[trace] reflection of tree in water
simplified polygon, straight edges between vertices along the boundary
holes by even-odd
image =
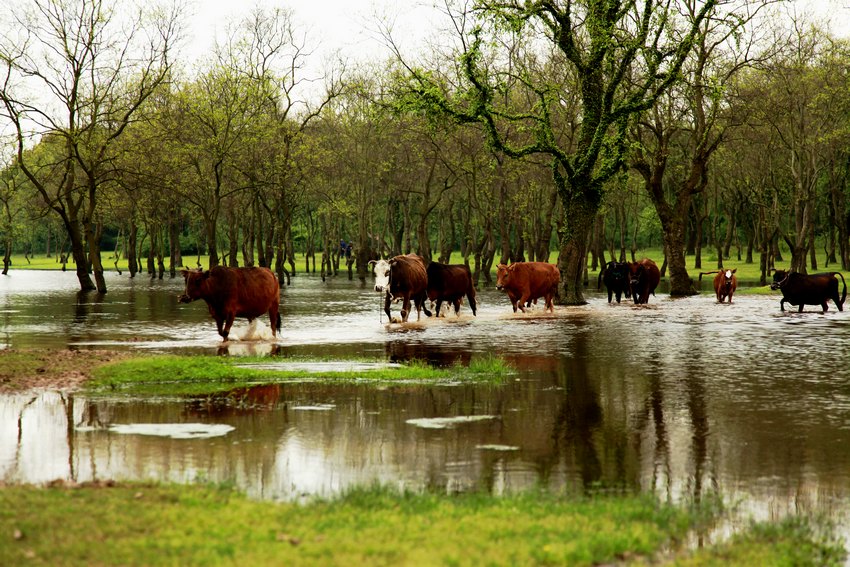
[[[687,388],[687,405],[691,426],[691,449],[693,466],[692,487],[692,493],[695,503],[701,503],[707,467],[709,461],[708,450],[709,422],[706,401],[704,380],[699,370],[689,371],[685,381]],[[711,484],[711,491],[716,493],[717,489],[716,480],[712,475]]]
[[[551,479],[552,474],[561,460],[566,465],[576,468],[583,487],[588,488],[603,480],[602,466],[596,445],[596,438],[604,417],[600,402],[598,389],[592,378],[588,366],[588,332],[579,332],[573,336],[571,356],[564,359],[557,369],[557,380],[561,390],[556,390],[560,396],[551,434],[552,450],[548,458],[541,462],[541,481],[546,485]]]
[[[669,439],[665,418],[664,393],[662,377],[664,369],[660,362],[661,356],[657,352],[647,357],[648,365],[647,369],[649,390],[643,405],[643,410],[636,425],[638,445],[637,450],[639,459],[642,452],[641,441],[648,428],[652,426],[654,435],[651,482],[651,490],[659,489],[659,484],[663,482],[664,496],[669,502],[673,497],[673,489]]]

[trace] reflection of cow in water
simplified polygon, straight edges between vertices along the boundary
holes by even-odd
[[[269,268],[236,268],[217,266],[205,271],[197,270],[180,270],[186,282],[185,292],[179,298],[180,303],[187,303],[200,299],[206,301],[211,316],[215,319],[218,332],[226,341],[235,317],[244,317],[251,321],[266,313],[269,314],[272,332],[275,337],[281,325],[281,319],[279,310],[280,290],[277,278]]]
[[[626,298],[630,298],[629,269],[629,264],[626,262],[617,262],[613,261],[607,263],[600,272],[597,283],[598,285],[597,289],[601,289],[601,283],[604,283],[607,289],[608,297],[608,303],[612,303],[612,296],[616,296],[616,302],[620,304],[623,294]]]
[[[529,302],[541,297],[545,298],[545,308],[554,311],[553,301],[560,278],[560,272],[555,265],[544,262],[517,262],[509,265],[499,264],[497,268],[497,289],[507,293],[515,313],[518,306],[524,313]]]
[[[660,271],[655,262],[646,257],[638,262],[633,262],[629,264],[630,274],[630,283],[631,291],[635,304],[647,304],[650,294],[655,295],[655,290],[660,282]]]
[[[731,270],[721,270],[706,272],[701,272],[698,279],[701,281],[703,275],[717,274],[713,280],[713,284],[716,295],[717,301],[722,304],[728,296],[728,303],[732,304],[732,297],[737,287],[737,278],[735,274],[737,269]]]
[[[454,306],[455,314],[459,315],[461,300],[465,295],[474,316],[476,313],[476,299],[474,286],[470,269],[464,265],[448,265],[432,261],[427,267],[427,294],[429,301],[436,302],[435,313],[439,316],[441,306],[444,300]]]
[[[375,290],[379,292],[385,292],[385,299],[384,310],[390,320],[393,321],[390,310],[391,302],[398,300],[402,300],[401,322],[407,322],[412,300],[417,310],[417,321],[421,315],[422,309],[429,318],[431,313],[424,304],[426,297],[428,279],[424,259],[414,254],[396,256],[388,260],[373,261],[375,274]]]

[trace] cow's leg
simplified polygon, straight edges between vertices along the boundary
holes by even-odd
[[[438,317],[440,316],[443,302],[443,298],[442,297],[438,298],[438,299],[434,308],[434,315]]]
[[[392,322],[392,318],[390,308],[392,301],[392,297],[388,291],[385,295],[384,311],[388,317],[388,321]]]
[[[404,296],[403,303],[401,311],[401,322],[407,322],[410,311],[411,303],[409,296]]]
[[[785,311],[784,306],[785,300],[783,297],[780,302],[780,308],[783,313]]]
[[[222,336],[223,340],[227,340],[231,328],[234,322],[235,318],[235,313],[227,313],[224,327]]]
[[[419,319],[419,310],[421,309],[425,313],[427,317],[431,317],[432,313],[426,306],[427,295],[424,291],[418,296],[418,299],[414,298],[418,314],[416,319]],[[439,310],[434,314],[439,315]]]
[[[824,300],[821,305],[823,310],[823,313],[826,313],[828,310],[828,305],[826,300]]]
[[[469,291],[471,292],[467,293],[467,298],[471,309],[474,316],[476,316],[476,312],[477,306],[474,291]]]
[[[224,315],[215,315],[216,326],[218,334],[226,340],[226,334],[223,329],[224,321]]]
[[[519,308],[523,311],[521,312],[526,313],[526,306],[527,304],[530,308],[530,298],[529,294],[525,293],[527,294],[523,294],[518,302]]]
[[[610,287],[608,290],[608,303],[612,303],[612,296],[614,295],[613,291]],[[618,304],[620,301],[620,293],[618,290],[616,293],[616,298]]]
[[[798,309],[798,313],[802,313],[804,308],[804,303],[801,302],[799,305]]]
[[[276,337],[279,330],[281,326],[281,318],[279,310],[279,304],[273,304],[269,310],[269,315],[273,336]]]

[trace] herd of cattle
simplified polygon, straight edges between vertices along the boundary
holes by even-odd
[[[185,292],[177,299],[184,304],[203,298],[216,324],[219,335],[226,341],[235,317],[247,318],[250,322],[268,312],[274,337],[281,326],[279,282],[273,272],[266,267],[235,268],[218,266],[208,270],[181,270],[185,283]],[[384,311],[392,322],[390,307],[393,302],[402,301],[400,322],[407,322],[412,306],[417,309],[417,320],[423,310],[429,318],[433,314],[425,304],[427,299],[433,304],[435,313],[439,314],[444,303],[452,306],[457,315],[464,297],[475,316],[477,306],[472,274],[467,266],[429,262],[414,253],[373,262],[375,277],[375,290],[384,294]],[[555,265],[544,262],[518,262],[509,265],[499,264],[497,268],[497,289],[506,293],[515,313],[519,307],[523,312],[541,297],[545,300],[545,309],[554,312],[553,302],[560,280],[560,273]],[[782,291],[781,310],[786,302],[802,311],[804,305],[820,305],[825,313],[828,309],[827,301],[831,299],[841,312],[847,295],[847,287],[842,274],[837,272],[808,275],[776,269],[770,288]],[[660,270],[650,258],[635,262],[609,262],[601,271],[597,283],[598,289],[604,283],[607,289],[609,304],[615,297],[618,304],[622,297],[633,298],[635,304],[646,304],[660,282]],[[713,281],[717,302],[731,302],[737,287],[736,269],[700,273],[700,281],[703,275],[716,274]],[[840,296],[836,276],[841,278],[843,290]]]
[[[425,305],[426,299],[435,304],[434,311],[439,315],[443,302],[450,303],[458,315],[462,299],[466,297],[473,314],[476,314],[475,289],[470,269],[465,265],[450,265],[428,261],[414,254],[396,256],[388,260],[371,261],[375,275],[375,291],[385,293],[384,311],[392,321],[390,308],[393,301],[402,301],[400,322],[407,322],[411,309],[411,301],[416,308],[418,320],[423,310],[429,318],[432,314]],[[554,311],[553,301],[561,276],[556,266],[543,262],[519,262],[509,265],[499,264],[497,268],[497,289],[506,292],[515,313],[519,309],[525,312],[527,306],[541,297],[545,299],[545,308]]]

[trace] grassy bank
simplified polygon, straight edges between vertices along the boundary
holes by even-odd
[[[844,553],[831,538],[820,536],[805,524],[791,523],[756,528],[728,543],[692,552],[681,548],[686,536],[706,518],[685,508],[662,505],[649,498],[626,495],[568,499],[541,492],[499,497],[476,494],[453,496],[401,494],[383,489],[358,490],[334,500],[301,504],[252,501],[226,488],[195,486],[133,486],[55,488],[0,487],[0,564],[7,565],[566,565],[599,565],[613,562],[694,565],[839,565]]]
[[[458,364],[447,368],[435,368],[423,363],[413,363],[401,365],[387,365],[381,361],[342,361],[300,360],[242,357],[235,358],[212,356],[178,356],[164,355],[132,358],[101,365],[93,370],[93,379],[86,384],[87,389],[94,392],[118,392],[136,395],[191,394],[195,395],[213,393],[251,384],[317,380],[325,382],[396,382],[400,381],[433,383],[457,381],[485,383],[500,383],[514,371],[503,359],[492,356],[474,357],[467,366]],[[292,369],[286,367],[294,363],[298,366]],[[316,369],[304,370],[312,366]]]
[[[39,255],[27,259],[21,254],[12,256],[12,270],[25,269],[59,270],[61,265],[55,256],[47,257]],[[724,267],[730,269],[736,268],[739,280],[743,282],[757,282],[760,277],[760,269],[757,256],[754,259],[754,263],[750,264],[738,261],[734,258],[724,260]],[[694,256],[686,256],[686,266],[692,278],[697,279],[700,272],[706,272],[718,269],[716,251],[705,249],[702,255],[702,269],[694,268]],[[126,259],[119,259],[117,263],[110,252],[104,252],[101,258],[106,271],[120,270],[125,273],[129,270]],[[664,258],[662,248],[639,249],[635,254],[636,259],[647,257],[655,261],[660,267]],[[819,271],[835,270],[840,266],[832,265],[826,268],[826,258],[822,251],[817,254]],[[295,265],[298,273],[303,273],[305,266],[304,255],[296,253]],[[787,269],[790,265],[790,253],[785,253],[783,262],[777,262],[777,269]],[[463,263],[463,257],[456,251],[451,255],[450,263]],[[197,256],[184,257],[184,262],[192,268],[197,264]],[[550,253],[549,262],[556,264],[559,251],[555,250]],[[73,263],[68,263],[67,270],[74,271],[75,267]],[[201,257],[201,263],[206,265],[207,258]],[[346,268],[341,264],[341,273],[346,273]],[[850,277],[850,272],[843,272],[846,279]],[[631,253],[627,251],[627,260],[631,260]],[[498,257],[492,269],[495,275],[495,265],[498,261]],[[598,274],[598,271],[590,273]]]

